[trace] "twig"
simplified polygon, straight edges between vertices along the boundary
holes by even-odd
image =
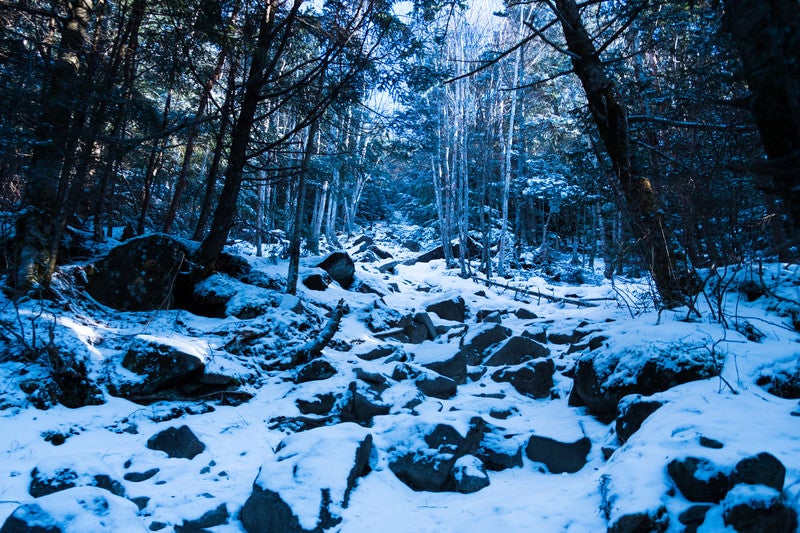
[[[545,299],[552,302],[573,304],[579,307],[598,307],[598,305],[585,300],[561,297],[553,295],[544,294],[539,291],[535,291],[518,288],[510,285],[501,284],[487,279],[483,279],[473,275],[473,280],[479,283],[482,283],[488,286],[494,286],[515,291],[517,294],[522,293],[526,295]]]

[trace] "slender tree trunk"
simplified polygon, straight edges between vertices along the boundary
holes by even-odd
[[[306,180],[314,147],[315,138],[319,129],[319,120],[315,120],[309,127],[305,148],[299,171],[297,187],[297,197],[295,205],[293,225],[289,248],[289,263],[286,286],[286,294],[296,294],[299,275],[299,266],[303,226],[305,211],[305,192]]]
[[[631,221],[636,235],[644,246],[647,260],[664,307],[674,307],[688,302],[688,297],[699,289],[698,277],[684,250],[672,232],[657,198],[653,185],[647,177],[637,174],[632,162],[633,156],[625,106],[614,82],[608,75],[596,49],[581,19],[579,9],[575,0],[555,0],[554,4],[571,56],[573,67],[584,88],[591,113],[612,164],[622,192],[631,214]]]
[[[58,223],[62,206],[59,201],[59,178],[62,174],[65,160],[70,154],[68,148],[74,141],[74,135],[77,129],[72,116],[78,107],[85,88],[81,87],[82,75],[86,67],[86,56],[89,39],[87,31],[94,6],[91,0],[63,0],[57,8],[68,15],[59,21],[61,41],[51,76],[40,122],[35,132],[37,142],[33,146],[31,163],[27,171],[23,203],[24,209],[17,220],[16,227],[13,264],[7,279],[8,286],[17,295],[35,287],[49,285],[56,264]]]
[[[795,0],[725,0],[724,29],[728,31],[736,44],[743,63],[745,78],[751,92],[750,107],[755,119],[768,160],[758,171],[765,179],[764,190],[779,195],[791,220],[793,230],[787,248],[800,246],[800,4]]]

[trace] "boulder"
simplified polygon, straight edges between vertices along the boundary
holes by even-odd
[[[504,434],[499,428],[488,426],[487,431],[485,431],[480,442],[479,447],[475,454],[483,463],[486,469],[493,471],[499,471],[522,466],[523,462],[522,457],[523,437],[520,435]]]
[[[185,244],[174,238],[164,234],[152,234],[129,240],[111,250],[89,270],[87,289],[88,293],[101,304],[122,311],[145,311],[170,308],[173,304],[173,289],[180,271],[189,252]]]
[[[171,427],[156,434],[149,438],[147,442],[147,448],[155,450],[164,451],[171,458],[182,458],[191,459],[204,451],[205,446],[194,434],[188,426],[185,425],[178,428]]]
[[[355,381],[349,383],[347,396],[343,407],[340,414],[341,420],[345,422],[353,422],[365,427],[371,427],[373,417],[378,416],[387,415],[390,411],[392,406],[382,403],[379,395],[373,390],[368,388],[360,389]]]
[[[367,361],[371,361],[385,357],[387,357],[395,353],[398,347],[388,344],[386,345],[381,345],[374,348],[365,352],[356,353],[355,355],[359,358]]]
[[[240,512],[240,519],[245,530],[251,533],[272,533],[318,531],[333,527],[340,522],[342,510],[348,508],[351,495],[357,484],[358,479],[370,473],[377,459],[371,436],[366,430],[354,424],[340,424],[334,427],[322,427],[288,436],[279,445],[274,455],[262,465],[253,485],[252,492]]]
[[[457,384],[453,379],[440,375],[430,376],[422,375],[415,380],[415,384],[420,391],[427,396],[442,399],[449,399],[456,395],[457,391]]]
[[[463,494],[476,492],[488,486],[490,482],[483,464],[477,457],[470,455],[465,455],[456,460],[452,469],[452,473],[455,491]]]
[[[783,502],[780,494],[777,490],[761,485],[750,485],[742,484],[735,487],[728,493],[722,503],[724,524],[741,533],[781,532],[792,533],[798,529],[798,518],[797,511]]]
[[[332,411],[337,399],[337,395],[330,393],[326,393],[322,394],[316,394],[314,400],[310,401],[301,399],[297,399],[295,402],[298,409],[302,414],[328,415]]]
[[[667,472],[683,495],[692,502],[709,502],[718,503],[723,499],[732,486],[730,476],[708,459],[695,457],[687,457],[673,460],[667,465]]]
[[[319,381],[327,379],[337,374],[337,370],[331,363],[324,359],[315,359],[304,365],[298,370],[294,380],[297,384],[315,381]]]
[[[219,506],[204,513],[199,518],[191,520],[184,520],[182,525],[175,527],[175,533],[200,533],[205,532],[207,528],[228,524],[230,516],[226,504],[222,502]]]
[[[190,302],[185,307],[191,312],[198,315],[214,318],[221,318],[226,316],[226,307],[228,303],[238,292],[239,286],[233,279],[223,274],[213,274],[207,278],[194,285]]]
[[[418,355],[415,361],[425,368],[429,369],[453,380],[458,384],[462,384],[466,381],[467,373],[467,367],[466,358],[462,351],[453,353],[437,354],[430,357],[426,356],[429,354],[422,355]]]
[[[334,252],[329,255],[321,262],[316,266],[326,271],[334,281],[336,281],[342,287],[346,289],[350,288],[354,281],[355,267],[353,260],[346,252]]]
[[[326,273],[314,272],[305,276],[302,281],[303,285],[311,290],[318,291],[322,291],[326,290],[332,281],[331,277]]]
[[[573,473],[579,471],[586,463],[586,458],[591,448],[591,441],[585,436],[574,442],[563,442],[547,437],[532,434],[525,451],[528,458],[535,462],[543,463],[550,473]]]
[[[691,506],[679,514],[678,518],[679,522],[685,526],[684,532],[689,533],[695,533],[700,526],[704,523],[706,515],[712,506],[708,504],[697,504]]]
[[[508,382],[521,394],[538,399],[549,398],[554,385],[553,378],[555,371],[555,366],[552,359],[547,358],[542,360],[532,361],[516,367],[498,370],[491,375],[492,379],[497,382]]]
[[[473,365],[481,364],[485,350],[490,347],[508,338],[511,334],[511,330],[499,324],[491,323],[486,323],[468,331],[466,335],[460,340],[460,349],[464,354],[468,364]]]
[[[774,456],[766,452],[761,452],[755,456],[742,459],[736,465],[731,475],[732,482],[756,485],[758,484],[773,488],[778,491],[783,491],[786,472],[785,466]]]
[[[75,456],[65,457],[54,457],[43,460],[32,470],[29,491],[30,495],[37,498],[75,487],[97,487],[104,489],[117,496],[125,497],[125,490],[123,485],[117,478],[109,466],[96,456],[88,453]]]
[[[426,312],[437,314],[441,319],[459,322],[464,322],[466,314],[466,307],[464,299],[460,296],[455,296],[432,303],[426,306]]]
[[[138,335],[129,345],[122,362],[123,367],[143,377],[142,381],[123,385],[119,391],[128,398],[140,395],[144,395],[198,381],[204,371],[208,348],[201,343],[181,342],[171,338],[154,337],[149,335]]]
[[[424,436],[424,443],[415,443],[414,450],[395,456],[389,463],[390,470],[404,483],[415,491],[446,492],[458,491],[454,469],[458,460],[477,451],[485,428],[485,422],[479,417],[472,417],[466,436],[462,436],[456,429],[447,424],[437,424],[431,432]],[[474,488],[481,483],[478,479],[465,480],[466,474],[463,470],[470,464],[475,465],[468,460],[464,462],[460,475],[464,483],[463,488]],[[469,477],[481,478],[480,474],[470,468]]]
[[[644,512],[638,512],[622,515],[609,525],[607,533],[661,533],[667,531],[669,524],[669,516],[666,512],[665,508],[662,506],[652,511]]]
[[[615,425],[616,433],[619,441],[622,445],[640,428],[644,420],[664,404],[662,400],[646,399],[640,395],[631,395],[625,397],[619,402],[617,419]]]
[[[618,349],[607,347],[585,354],[579,358],[574,379],[574,391],[585,405],[595,414],[602,417],[609,417],[615,414],[621,398],[629,394],[651,395],[655,393],[665,391],[677,385],[691,381],[709,378],[717,374],[717,365],[711,353],[705,350],[689,349],[661,349],[646,343],[642,345],[633,345]]]
[[[38,498],[34,501],[17,507],[0,528],[0,533],[81,533],[89,531],[115,531],[135,533],[139,532],[144,533],[148,531],[141,519],[137,516],[138,510],[134,503],[98,487],[76,487]]]
[[[550,355],[550,350],[532,339],[522,336],[512,336],[506,340],[497,348],[491,352],[484,364],[490,366],[517,365],[536,358],[546,357]]]

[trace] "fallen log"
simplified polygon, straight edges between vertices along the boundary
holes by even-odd
[[[333,338],[338,330],[342,318],[345,313],[346,307],[344,300],[342,298],[337,304],[336,308],[332,311],[327,323],[315,338],[311,339],[297,349],[291,358],[292,365],[296,365],[303,364],[319,356],[322,351]]]
[[[587,300],[563,297],[541,293],[540,291],[530,290],[499,283],[494,281],[476,276],[473,276],[473,280],[479,283],[485,284],[487,287],[492,286],[514,291],[517,293],[521,293],[533,297],[542,298],[552,302],[561,303],[565,303],[575,305],[579,307],[598,307],[598,305]]]

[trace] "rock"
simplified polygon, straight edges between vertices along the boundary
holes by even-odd
[[[188,248],[178,240],[165,234],[152,234],[129,240],[114,248],[89,271],[87,290],[91,296],[101,304],[123,311],[144,311],[170,308],[173,304],[173,288],[185,259],[189,254]]]
[[[371,361],[392,355],[396,351],[396,347],[392,345],[381,345],[370,350],[366,352],[356,353],[355,355],[359,358],[367,361]]]
[[[549,356],[550,350],[537,342],[529,338],[521,336],[512,336],[496,349],[495,349],[484,363],[485,365],[490,366],[517,365],[532,359]]]
[[[228,303],[238,292],[240,285],[234,280],[222,274],[214,274],[194,285],[190,302],[185,307],[191,312],[198,315],[215,318],[221,318],[226,316],[226,308]]]
[[[684,533],[695,533],[705,520],[706,515],[712,506],[707,504],[698,504],[690,506],[678,516],[679,522],[685,526]]]
[[[185,425],[178,428],[171,427],[156,434],[148,439],[146,448],[163,451],[171,458],[184,458],[191,459],[204,451],[205,446],[194,434],[188,426]]]
[[[97,487],[76,487],[38,498],[35,501],[18,506],[0,528],[0,533],[78,533],[90,531],[148,532],[138,515],[138,509],[134,503]]]
[[[558,345],[565,345],[573,343],[574,337],[572,333],[549,332],[547,335],[547,339],[550,343]]]
[[[466,436],[462,436],[456,429],[447,424],[437,424],[432,431],[424,437],[424,443],[417,443],[418,448],[393,458],[389,464],[390,470],[404,483],[415,491],[428,491],[432,492],[457,491],[457,485],[454,473],[454,468],[459,458],[474,454],[478,449],[486,424],[480,417],[472,417]],[[481,483],[476,480],[469,483]]]
[[[96,487],[104,489],[117,496],[124,497],[126,493],[123,485],[116,477],[109,466],[94,455],[84,454],[78,456],[49,458],[40,462],[31,472],[31,482],[29,488],[30,495],[37,498],[75,487]]]
[[[334,407],[337,397],[334,393],[316,394],[315,396],[316,400],[312,401],[297,399],[295,403],[302,414],[328,415]]]
[[[477,322],[482,323],[489,323],[502,324],[502,314],[500,311],[484,310],[480,310],[476,315]]]
[[[759,485],[750,485],[742,484],[735,487],[728,493],[722,503],[724,523],[740,533],[748,533],[777,532],[794,533],[798,528],[798,516],[796,510],[786,505],[781,499],[781,494],[775,489]]]
[[[366,251],[371,252],[376,257],[381,260],[391,259],[392,257],[391,253],[387,252],[376,245],[370,245]]]
[[[314,381],[319,381],[327,379],[337,374],[337,371],[330,362],[324,359],[314,359],[299,369],[295,377],[294,381],[299,384]]]
[[[458,384],[462,384],[466,381],[467,371],[467,367],[466,358],[461,351],[451,354],[446,354],[443,356],[434,358],[437,360],[432,360],[418,356],[416,362],[422,366],[449,378],[453,379]]]
[[[721,449],[725,446],[723,443],[717,440],[707,437],[700,435],[698,439],[700,445],[707,448],[714,449]]]
[[[520,308],[514,312],[518,319],[526,320],[535,319],[539,317],[536,314],[529,310],[525,308]]]
[[[254,484],[251,494],[248,498],[240,511],[239,517],[243,527],[249,533],[302,533],[308,530],[301,527],[297,518],[287,503],[282,499],[278,493]]]
[[[586,463],[586,458],[591,448],[591,441],[585,436],[574,442],[563,442],[547,437],[536,435],[532,435],[525,449],[527,457],[533,461],[543,463],[551,473],[573,473],[579,471]]]
[[[554,384],[553,380],[553,376],[555,372],[555,366],[553,360],[548,358],[542,360],[532,361],[518,367],[498,370],[491,375],[492,379],[497,382],[508,382],[521,394],[534,398],[541,399],[550,397],[551,390]]]
[[[425,340],[434,340],[437,336],[437,332],[433,322],[427,312],[420,312],[415,314],[413,319],[413,323],[422,325],[425,329],[426,335]]]
[[[427,312],[437,314],[441,319],[459,322],[464,322],[466,314],[466,307],[464,299],[460,296],[455,296],[450,298],[429,304],[426,308]]]
[[[334,252],[329,255],[321,262],[316,266],[326,271],[332,279],[345,289],[347,289],[354,283],[355,266],[353,261],[347,253],[343,252]]]
[[[461,493],[471,493],[476,492],[490,485],[490,481],[482,463],[477,457],[470,455],[465,455],[456,460],[452,469],[452,473],[455,491]]]
[[[314,272],[305,276],[302,281],[303,285],[311,290],[318,291],[325,291],[331,283],[332,279],[327,273]]]
[[[609,525],[607,533],[661,533],[667,530],[669,525],[669,516],[666,512],[666,509],[662,506],[655,510],[648,512],[641,512],[626,514],[619,517],[614,523]]]
[[[667,472],[683,495],[691,502],[711,502],[716,503],[721,501],[732,486],[730,477],[707,458],[687,457],[680,459],[674,459],[667,466]]]
[[[620,349],[609,347],[585,354],[579,358],[574,379],[574,391],[594,414],[603,417],[613,416],[622,397],[629,394],[651,395],[655,393],[665,391],[677,385],[691,381],[709,378],[717,374],[716,363],[710,352],[699,350],[660,349],[645,343],[640,346],[630,346]]]
[[[348,396],[345,404],[342,409],[340,416],[342,421],[347,422],[353,422],[365,427],[371,427],[373,416],[380,416],[388,414],[392,406],[381,403],[379,395],[369,389],[360,391],[356,382],[350,382],[348,389]]]
[[[623,444],[640,428],[644,420],[664,404],[661,400],[645,399],[640,395],[631,395],[625,397],[619,402],[618,411],[615,427],[617,436],[620,443]]]
[[[421,249],[421,245],[418,241],[408,239],[410,240],[407,240],[403,241],[402,246],[408,250],[414,252],[419,252]]]
[[[134,482],[136,483],[145,481],[155,476],[160,470],[159,468],[153,468],[143,472],[131,472],[127,473],[122,477],[127,481]]]
[[[449,399],[456,395],[457,391],[457,384],[453,379],[443,376],[421,376],[415,380],[415,384],[420,391],[427,396],[443,399]]]
[[[170,339],[153,337],[148,335],[138,335],[128,348],[122,362],[123,367],[145,378],[140,382],[124,385],[118,391],[129,398],[141,395],[147,395],[159,391],[189,383],[197,382],[203,373],[205,366],[204,361],[208,353],[207,347],[203,347],[202,342],[191,345],[187,343],[170,342]]]
[[[491,346],[503,341],[511,335],[511,330],[499,324],[488,323],[471,330],[461,339],[460,348],[465,355],[468,364],[473,365],[481,364],[484,351]]]
[[[486,469],[494,471],[499,471],[522,466],[523,462],[522,457],[522,448],[523,444],[521,435],[511,435],[503,434],[499,429],[489,426],[488,430],[483,435],[479,447],[475,454],[483,463]]]
[[[795,365],[794,369],[782,369],[760,376],[755,383],[766,390],[771,394],[784,399],[800,399],[800,366]]]
[[[341,512],[348,507],[351,494],[356,487],[358,479],[368,474],[374,466],[377,459],[371,436],[367,431],[357,425],[344,423],[333,427],[322,427],[288,436],[279,445],[274,456],[270,458],[262,465],[254,483],[252,493],[240,511],[240,519],[245,530],[251,533],[319,531],[333,527],[341,521]]]
[[[416,452],[408,453],[395,458],[389,465],[390,470],[394,473],[396,477],[414,491],[440,492],[453,490],[454,483],[451,475],[456,459],[455,455],[451,453],[439,453],[433,450],[419,450]]]
[[[230,516],[226,504],[222,503],[217,507],[206,512],[199,518],[192,520],[184,520],[182,525],[175,527],[175,533],[199,533],[203,532],[208,528],[228,524]]]
[[[766,452],[761,452],[755,456],[746,458],[739,461],[736,465],[731,475],[732,484],[741,483],[756,485],[758,484],[773,488],[782,492],[785,479],[786,469],[782,463],[774,456]]]

